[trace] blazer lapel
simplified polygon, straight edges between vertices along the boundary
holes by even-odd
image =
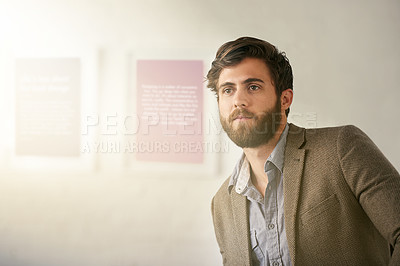
[[[303,173],[305,154],[305,149],[301,148],[305,142],[305,129],[297,127],[290,123],[285,152],[285,156],[283,174],[284,206],[285,226],[290,256],[293,264],[295,264],[296,258],[296,221],[298,202],[300,190],[301,180]]]
[[[238,250],[242,251],[239,257],[243,259],[242,263],[237,264],[243,265],[250,266],[250,250],[249,225],[248,216],[249,214],[247,205],[247,201],[246,197],[238,194],[233,190],[229,193],[231,194],[231,198],[233,209],[233,216],[234,222],[236,229],[236,236],[238,237],[237,242]],[[245,210],[245,212],[242,211]]]

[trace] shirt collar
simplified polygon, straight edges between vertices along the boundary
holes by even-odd
[[[250,178],[250,165],[243,151],[240,158],[235,167],[230,179],[228,187],[229,191],[234,187],[237,193],[241,194],[245,191],[247,187],[252,186]],[[266,172],[272,167],[271,163],[277,167],[282,174],[283,170],[284,158],[284,153],[286,144],[286,140],[288,133],[289,126],[286,124],[285,128],[280,137],[278,142],[273,151],[265,163],[264,168]]]
[[[289,127],[286,124],[284,131],[283,131],[277,144],[265,163],[264,168],[265,172],[270,169],[268,161],[275,165],[281,173],[283,173],[284,155],[286,143],[288,132]]]

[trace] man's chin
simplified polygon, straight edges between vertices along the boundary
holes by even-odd
[[[242,132],[247,131],[251,131],[251,130],[253,127],[252,120],[242,121],[244,120],[234,120],[230,125],[231,130],[234,131],[238,131]]]
[[[238,147],[243,148],[256,148],[261,146],[267,142],[263,139],[253,140],[249,139],[245,139],[241,138],[243,139],[232,139],[232,140]]]

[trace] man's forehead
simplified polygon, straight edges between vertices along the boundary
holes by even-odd
[[[260,81],[264,83],[271,82],[272,84],[272,81],[269,69],[264,61],[260,59],[254,58],[246,58],[239,63],[235,65],[226,67],[222,70],[219,76],[217,87],[221,87],[223,85],[227,83],[239,84],[248,82],[249,81]]]

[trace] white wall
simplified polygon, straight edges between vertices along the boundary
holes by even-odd
[[[254,36],[268,40],[286,52],[294,70],[295,80],[294,85],[295,97],[290,121],[306,126],[325,126],[345,124],[356,124],[370,136],[396,167],[400,171],[400,126],[397,102],[400,95],[397,79],[400,69],[400,1],[367,1],[268,1],[262,0],[240,1],[213,1],[161,0],[139,1],[108,0],[56,1],[45,0],[29,1],[12,1],[0,0],[0,58],[11,58],[15,55],[50,55],[82,53],[90,60],[92,54],[100,54],[102,67],[97,85],[102,88],[97,104],[102,114],[126,112],[127,55],[165,59],[204,59],[207,69],[218,47],[223,43],[243,35]],[[241,150],[231,146],[229,153],[221,155],[218,162],[219,174],[179,173],[180,165],[168,165],[170,171],[138,174],[125,169],[121,154],[101,154],[95,157],[95,171],[51,171],[51,162],[39,171],[27,171],[21,163],[8,168],[12,151],[12,105],[13,89],[8,87],[10,70],[4,60],[0,65],[0,117],[3,122],[0,151],[3,169],[0,173],[0,265],[222,265],[214,237],[210,212],[211,197],[230,172]],[[212,95],[205,89],[205,112],[216,113]]]

